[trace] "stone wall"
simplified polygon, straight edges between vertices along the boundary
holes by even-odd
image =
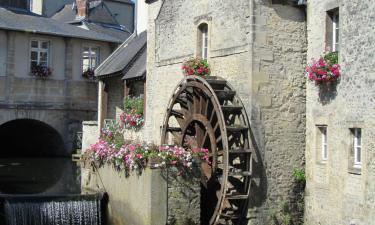
[[[176,85],[183,77],[180,67],[183,60],[196,55],[197,26],[204,21],[209,26],[209,47],[208,60],[212,67],[212,75],[223,77],[229,81],[242,99],[252,124],[252,128],[257,147],[256,152],[256,167],[249,213],[250,224],[270,224],[272,212],[279,211],[283,204],[290,204],[293,184],[293,169],[303,167],[305,142],[305,85],[304,70],[306,46],[305,11],[288,5],[272,5],[267,1],[256,0],[252,1],[245,0],[231,1],[216,0],[212,1],[204,0],[161,0],[152,2],[149,6],[148,41],[148,53],[146,103],[147,111],[144,135],[147,140],[152,140],[156,143],[160,143],[160,130],[167,104]]]
[[[200,181],[199,172],[194,176],[185,177],[179,176],[177,169],[145,169],[141,173],[133,172],[127,177],[123,171],[118,171],[108,165],[93,170],[88,164],[83,169],[83,174],[82,187],[84,191],[103,191],[107,193],[108,197],[108,208],[107,213],[108,225],[159,225],[163,224],[174,225],[198,225],[200,220]]]
[[[73,38],[68,38],[12,31],[0,30],[0,43],[5,43],[0,50],[0,125],[9,121],[16,119],[36,119],[48,124],[53,127],[60,133],[66,144],[67,155],[71,153],[76,132],[81,131],[81,125],[82,121],[96,119],[97,103],[97,85],[95,81],[82,78],[81,63],[82,58],[81,51],[83,46],[88,44],[100,47],[100,57],[102,62],[110,54],[111,48],[109,43],[94,41],[90,41]],[[50,41],[50,56],[49,65],[52,69],[52,74],[50,78],[42,79],[30,76],[30,40],[41,39]]]
[[[306,159],[307,185],[306,208],[306,225],[320,224],[333,225],[353,224],[357,225],[374,224],[375,218],[375,200],[374,196],[375,190],[375,160],[373,152],[375,145],[374,137],[375,133],[374,100],[375,96],[374,87],[374,66],[375,33],[373,26],[373,19],[375,15],[375,6],[372,0],[311,0],[308,4],[308,59],[319,56],[325,49],[325,40],[327,11],[339,6],[340,24],[340,43],[339,62],[341,66],[342,74],[340,82],[329,90],[324,90],[309,82],[307,88]],[[362,128],[362,168],[358,171],[352,171],[352,164],[349,159],[352,154],[353,138],[350,128]],[[319,158],[319,133],[316,125],[326,125],[328,141],[328,161],[322,162]]]
[[[106,119],[117,119],[116,114],[116,107],[118,107],[123,108],[124,90],[124,85],[122,81],[123,80],[119,80],[119,77],[114,77],[112,78],[108,78],[104,80],[103,80],[108,89],[107,98],[108,99]]]

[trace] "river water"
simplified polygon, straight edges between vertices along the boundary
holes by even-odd
[[[80,181],[80,169],[79,165],[68,158],[2,158],[0,161],[0,224],[13,225],[73,225],[99,225],[103,224],[102,210],[103,199],[103,195],[99,193],[82,193]]]

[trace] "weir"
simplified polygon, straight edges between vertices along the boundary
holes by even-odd
[[[25,224],[32,225],[48,225],[52,224],[61,225],[67,224],[82,225],[100,225],[105,224],[102,214],[103,213],[105,201],[102,194],[98,193],[96,194],[61,195],[51,196],[41,196],[19,195],[6,195],[0,196],[2,200],[3,218],[0,219],[0,224],[15,225]]]

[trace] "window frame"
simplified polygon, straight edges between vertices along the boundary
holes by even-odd
[[[89,69],[93,69],[97,68],[100,64],[100,47],[96,45],[83,45],[81,51],[81,71],[82,73],[86,71],[84,68],[84,64],[85,50],[83,49],[87,48],[89,49],[88,52],[89,52],[88,57],[89,61],[89,65],[88,67]],[[94,68],[92,65],[92,60],[94,55],[92,54],[91,53],[94,48],[98,49],[97,50],[96,55],[96,64]]]
[[[30,40],[29,47],[29,60],[30,70],[32,66],[32,62],[36,62],[38,66],[39,65],[41,64],[40,55],[40,53],[46,53],[46,61],[42,61],[46,63],[46,65],[44,66],[49,67],[50,65],[50,54],[51,44],[49,40],[43,39],[36,39],[34,38]],[[32,59],[32,52],[36,52],[37,54],[37,59],[35,60]],[[43,42],[47,43],[47,47],[46,49],[42,48],[42,44]],[[32,44],[33,42],[37,42],[37,46],[39,47],[33,47]]]
[[[325,35],[326,43],[325,42],[326,51],[335,52],[339,52],[340,50],[340,17],[339,8],[337,7],[326,11],[326,31]]]
[[[354,159],[353,163],[353,167],[360,168],[362,167],[362,129],[360,128],[353,128],[353,151],[354,155],[353,159]]]
[[[340,35],[340,31],[339,20],[340,22],[339,15],[339,11],[338,9],[332,12],[332,44],[331,49],[332,47],[332,52],[338,52],[340,48],[340,38],[339,33]]]
[[[327,161],[328,159],[328,131],[327,126],[320,126],[319,129],[321,133],[321,160],[323,161]]]
[[[205,22],[203,22],[199,24],[197,28],[198,32],[197,43],[197,57],[207,60],[209,55],[209,24]]]

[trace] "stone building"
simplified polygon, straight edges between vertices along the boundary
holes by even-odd
[[[87,71],[92,71],[109,56],[114,49],[131,35],[128,31],[108,30],[105,26],[100,29],[108,32],[97,32],[66,24],[53,19],[40,16],[22,8],[8,6],[0,7],[0,126],[1,140],[7,140],[5,150],[1,152],[1,157],[20,156],[66,156],[72,154],[76,133],[81,130],[80,124],[84,120],[90,120],[96,117],[97,104],[96,83]],[[43,78],[36,74],[37,68],[51,71],[51,75]],[[20,142],[19,137],[23,137],[24,141]],[[26,142],[31,145],[25,147]]]
[[[255,157],[256,165],[248,214],[249,224],[271,224],[272,219],[280,220],[284,215],[278,215],[284,205],[292,205],[293,170],[303,167],[305,142],[305,85],[304,68],[306,53],[306,30],[304,9],[299,7],[296,1],[287,1],[289,4],[278,4],[286,1],[247,0],[229,1],[217,0],[213,1],[203,0],[148,0],[148,41],[146,104],[146,119],[143,134],[145,141],[160,143],[161,128],[169,100],[176,85],[183,77],[181,66],[182,62],[191,57],[202,57],[207,59],[212,69],[212,75],[222,77],[234,86],[235,91],[242,99],[251,122],[251,127],[257,147]]]
[[[306,224],[353,225],[375,224],[375,203],[374,194],[375,190],[374,137],[375,132],[374,125],[374,99],[375,95],[374,90],[374,43],[375,33],[374,28],[375,6],[374,2],[370,0],[359,1],[355,0],[308,0],[307,14],[308,18],[307,27],[308,48],[307,59],[318,58],[325,50],[338,51],[341,68],[341,78],[338,83],[325,86],[317,85],[310,81],[307,85],[306,116],[306,169],[307,177],[306,200]]]

